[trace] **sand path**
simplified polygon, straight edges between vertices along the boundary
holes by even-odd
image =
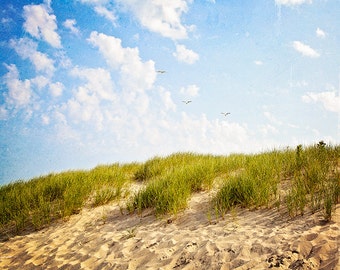
[[[324,223],[320,214],[307,215],[291,219],[275,210],[263,210],[251,211],[244,209],[239,209],[217,220],[214,213],[208,211],[208,202],[211,194],[204,192],[192,196],[187,210],[174,217],[157,218],[146,210],[142,215],[121,213],[118,203],[91,209],[85,209],[78,215],[72,217],[67,221],[24,236],[17,236],[0,244],[0,269],[270,269],[340,269],[339,261],[340,241],[340,204],[338,204],[332,222]]]

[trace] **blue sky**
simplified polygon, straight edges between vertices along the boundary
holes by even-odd
[[[302,144],[311,144],[321,140],[337,145],[340,141],[340,20],[340,2],[336,0],[246,0],[242,1],[184,0],[163,1],[147,0],[120,0],[24,1],[1,1],[0,56],[0,152],[0,183],[71,169],[88,169],[102,163],[144,161],[155,156],[187,151],[212,154],[249,153]],[[225,117],[221,112],[231,112]],[[193,101],[185,105],[186,100]]]

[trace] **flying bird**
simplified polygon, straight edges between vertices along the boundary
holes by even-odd
[[[188,101],[181,101],[184,102],[186,104],[188,104],[193,101],[189,100],[186,100]]]
[[[229,115],[231,113],[229,112],[221,112],[221,114],[223,114],[225,116]]]
[[[160,73],[163,74],[167,72],[164,70],[158,70],[157,73]]]

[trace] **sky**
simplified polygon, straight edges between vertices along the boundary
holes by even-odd
[[[228,155],[232,153],[251,153],[317,143],[321,140],[331,144],[340,144],[340,0],[174,0],[170,1],[154,0],[41,0],[1,0],[0,5],[0,184],[20,179],[25,180],[52,172],[92,168],[100,164],[142,162],[157,156],[164,156],[178,152],[190,152],[219,155]]]

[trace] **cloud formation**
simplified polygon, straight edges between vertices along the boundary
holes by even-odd
[[[309,46],[299,41],[294,41],[293,43],[293,47],[296,51],[300,53],[304,56],[306,56],[312,58],[316,58],[320,56],[320,55],[317,51],[313,49]]]
[[[306,3],[311,4],[312,2],[312,0],[275,0],[275,3],[280,5],[293,6],[300,5]]]
[[[199,55],[193,51],[189,49],[186,48],[185,45],[176,45],[176,52],[173,53],[173,57],[174,55],[178,61],[183,62],[188,64],[192,64],[199,60]]]
[[[68,19],[63,22],[63,26],[71,31],[71,33],[76,34],[74,35],[79,35],[80,33],[79,29],[75,26],[76,24],[76,20],[74,19]]]
[[[303,96],[302,97],[303,102],[308,103],[321,103],[326,110],[329,111],[333,112],[340,113],[340,96],[335,93],[337,92],[329,91],[325,91],[327,92],[316,93],[310,92]]]
[[[170,38],[174,40],[183,39],[187,38],[188,33],[187,32],[190,27],[183,25],[181,21],[181,14],[188,12],[188,5],[193,1],[191,0],[160,1],[146,0],[142,1],[138,0],[117,0],[123,7],[129,11],[131,11],[141,24],[143,26],[153,32],[155,32],[165,37]]]
[[[322,30],[323,29],[317,28],[316,32],[316,36],[320,38],[325,38],[326,37],[326,33]]]
[[[45,41],[55,48],[60,48],[62,47],[61,43],[61,39],[59,35],[56,31],[57,29],[56,16],[53,14],[49,14],[49,7],[43,4],[39,5],[27,5],[23,7],[24,11],[23,16],[25,20],[23,25],[24,29],[34,37]]]
[[[155,65],[154,61],[150,60],[143,62],[140,57],[138,48],[123,47],[120,39],[115,37],[93,31],[88,40],[93,46],[97,47],[109,66],[120,72],[121,86],[125,89],[131,91],[137,91],[141,92],[152,87],[155,81],[156,77]]]
[[[8,93],[6,98],[7,104],[8,105],[15,107],[13,108],[18,108],[29,104],[31,100],[32,93],[31,89],[31,85],[30,81],[26,79],[27,80],[21,81],[19,78],[19,72],[17,68],[14,64],[10,64],[12,65],[5,65],[8,70],[8,72],[4,77],[4,81],[7,86],[8,90]]]
[[[54,61],[51,59],[45,54],[38,51],[37,52],[38,44],[32,40],[28,38],[22,38],[18,40],[10,40],[10,46],[15,49],[15,50],[18,54],[18,55],[24,59],[29,59],[33,64],[34,65],[37,72],[43,72],[50,76],[54,73],[55,69],[54,65]]]

